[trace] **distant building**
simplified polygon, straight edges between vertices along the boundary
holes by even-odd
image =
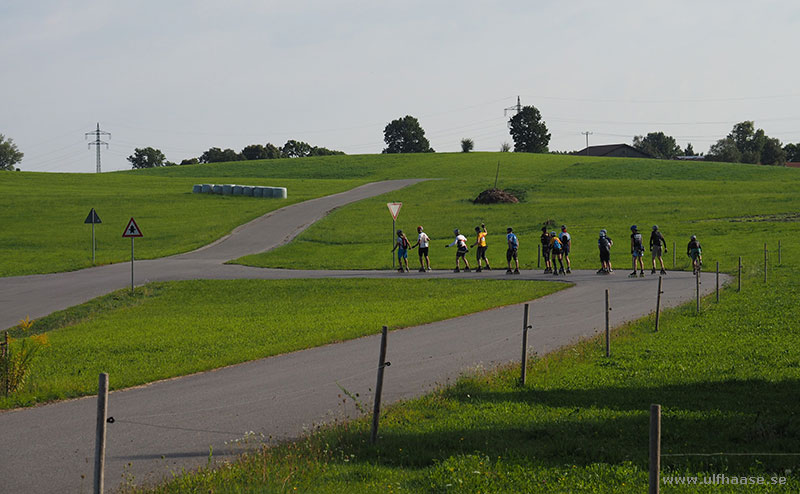
[[[800,162],[787,162],[786,161],[785,166],[789,167],[800,168]]]
[[[611,144],[609,145],[590,146],[574,153],[574,155],[583,156],[610,157],[646,158],[652,159],[654,157],[627,144]]]

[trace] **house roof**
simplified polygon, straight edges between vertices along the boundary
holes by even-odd
[[[790,167],[800,168],[800,162],[786,162],[785,166]]]
[[[611,144],[607,145],[590,146],[573,154],[575,155],[592,156],[606,156],[621,152],[628,154],[633,154],[637,156],[652,158],[652,156],[647,153],[633,147],[627,144]]]

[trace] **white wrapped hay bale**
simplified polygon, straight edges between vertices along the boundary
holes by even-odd
[[[253,187],[251,186],[242,186],[242,195],[250,197],[254,196],[253,195]]]
[[[233,188],[233,192],[232,190],[233,195],[242,195],[242,186],[240,185],[234,185]]]
[[[202,187],[202,193],[212,193],[213,191],[213,184],[203,184]]]
[[[214,194],[222,194],[223,192],[223,186],[221,185],[216,185],[216,184],[212,186],[212,190]]]
[[[193,185],[192,193],[202,193],[203,191],[203,186],[198,184],[194,184],[196,185]]]
[[[252,192],[253,197],[259,197],[259,198],[263,197],[264,190],[264,187],[258,186],[254,186]]]

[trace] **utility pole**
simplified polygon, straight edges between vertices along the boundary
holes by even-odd
[[[588,149],[589,145],[589,138],[588,136],[593,134],[593,132],[587,131],[583,132],[580,133],[585,136],[586,136],[586,146]]]
[[[504,116],[508,116],[508,112],[515,112],[515,115],[520,113],[522,108],[520,98],[518,95],[517,100],[517,104],[513,106],[504,109]],[[511,126],[511,121],[509,119],[508,125],[510,129]]]
[[[92,146],[96,146],[96,172],[101,174],[101,150],[100,152],[101,145],[105,145],[108,149],[108,143],[103,141],[100,139],[101,135],[108,135],[110,140],[111,135],[109,132],[101,131],[99,127],[99,123],[97,123],[97,127],[95,131],[85,133],[85,138],[91,135],[95,136],[95,141],[88,143],[89,149]]]

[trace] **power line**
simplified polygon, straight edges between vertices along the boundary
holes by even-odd
[[[103,144],[108,148],[108,143],[103,141],[100,139],[101,135],[108,135],[110,140],[111,135],[109,132],[101,131],[98,122],[97,127],[95,131],[85,133],[85,138],[92,134],[96,137],[95,141],[88,144],[91,149],[91,146],[96,146],[96,172],[101,174],[101,153],[100,149]]]

